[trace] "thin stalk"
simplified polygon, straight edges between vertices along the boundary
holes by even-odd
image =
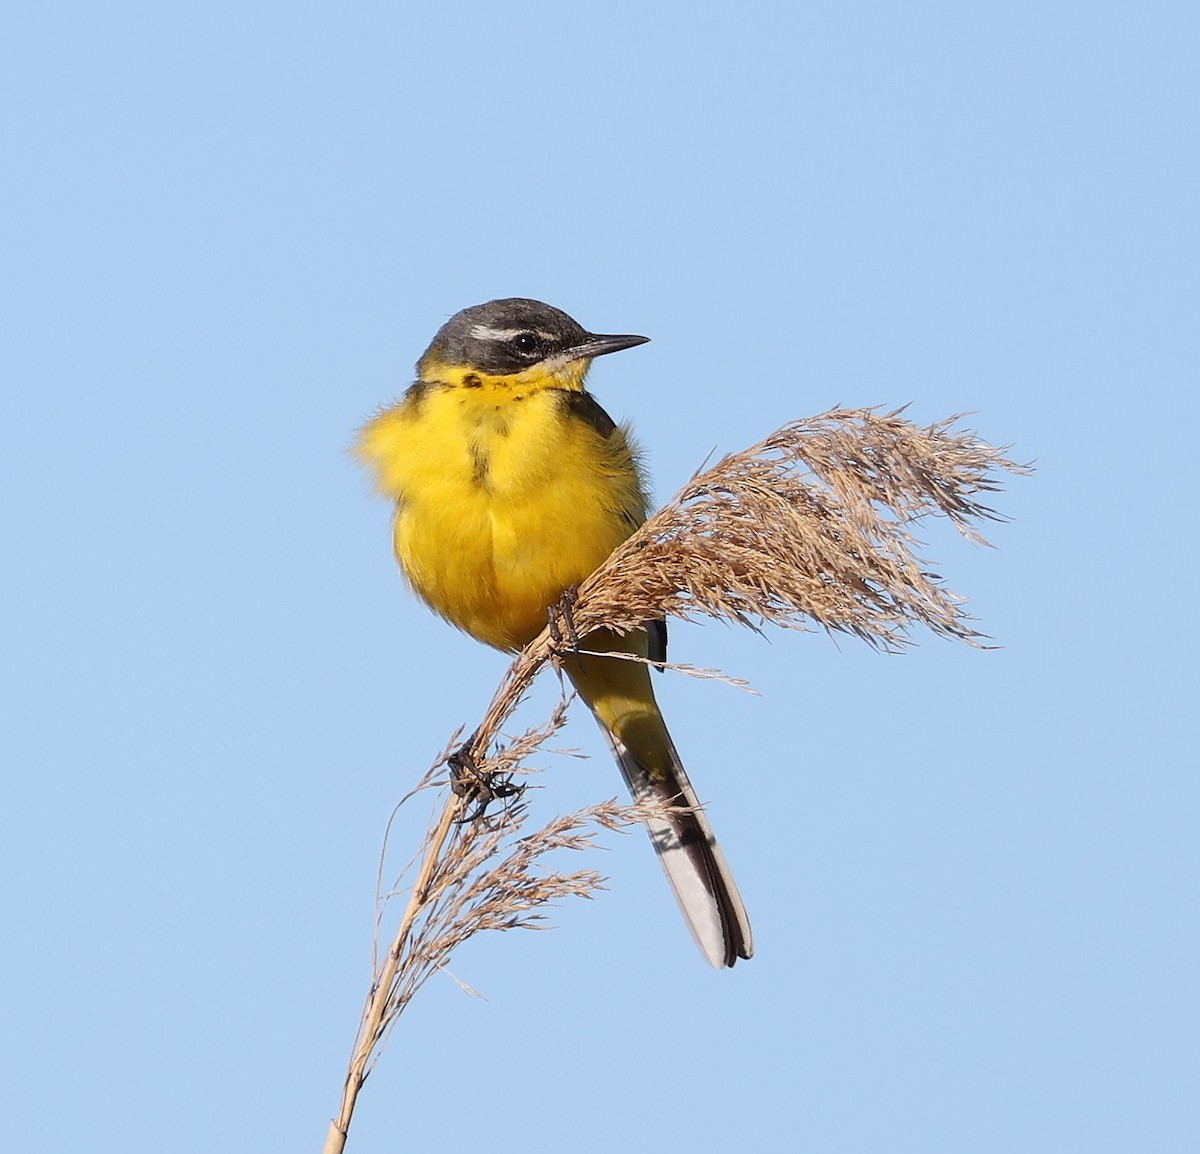
[[[387,1009],[411,928],[428,897],[428,887],[439,861],[443,846],[462,804],[458,796],[451,794],[448,798],[439,821],[431,836],[424,859],[399,927],[388,951],[382,968],[370,994],[345,1082],[340,1112],[331,1123],[323,1154],[342,1154],[358,1095],[367,1075],[367,1066],[384,1029]]]

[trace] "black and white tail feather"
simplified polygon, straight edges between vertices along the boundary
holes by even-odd
[[[673,744],[669,746],[673,771],[670,777],[658,781],[617,737],[601,724],[635,802],[653,799],[674,808],[645,822],[653,844],[679,906],[698,947],[715,968],[731,967],[739,958],[749,959],[754,949],[748,916],[730,871]]]

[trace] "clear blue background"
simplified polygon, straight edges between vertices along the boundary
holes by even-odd
[[[506,664],[415,605],[389,560],[387,514],[345,453],[356,425],[401,391],[434,329],[461,306],[512,293],[548,299],[596,330],[647,332],[653,344],[598,363],[591,384],[606,408],[637,425],[663,498],[713,449],[734,449],[831,404],[903,404],[922,422],[968,409],[980,434],[1040,467],[1003,496],[993,552],[936,532],[929,551],[1003,649],[984,653],[930,639],[902,658],[806,637],[677,626],[674,657],[752,679],[761,697],[675,675],[661,679],[661,699],[752,910],[759,954],[730,973],[707,970],[682,928],[644,837],[616,837],[594,862],[612,878],[608,894],[558,910],[556,931],[477,939],[454,967],[487,1001],[436,978],[413,1006],[362,1098],[349,1150],[1192,1151],[1200,1148],[1200,1073],[1194,546],[1197,349],[1197,9],[1193,3],[438,3],[9,3],[0,19],[3,714],[3,1118],[12,1149],[47,1151],[318,1151],[336,1104],[368,971],[375,860],[388,811],[460,724],[473,725]],[[547,814],[616,794],[619,781],[586,715],[561,740],[594,756],[551,759],[538,802]]]

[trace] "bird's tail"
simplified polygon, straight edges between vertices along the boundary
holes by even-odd
[[[606,725],[600,722],[635,801],[654,799],[676,808],[645,823],[662,866],[695,942],[715,968],[731,966],[739,959],[752,957],[752,937],[748,916],[731,873],[692,786],[671,742],[672,772],[662,779],[652,774]]]
[[[753,946],[749,919],[735,883],[656,705],[646,664],[622,659],[579,654],[563,661],[572,680],[600,723],[635,801],[653,799],[674,808],[646,821],[648,832],[686,922],[699,948],[715,968],[732,966],[738,958],[751,958]],[[595,633],[584,640],[584,648],[592,648],[597,639]]]

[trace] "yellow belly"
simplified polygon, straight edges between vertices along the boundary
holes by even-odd
[[[363,431],[359,451],[376,470],[382,490],[397,501],[394,536],[396,557],[416,592],[437,612],[479,640],[502,649],[518,649],[546,625],[548,609],[566,588],[588,577],[645,517],[645,502],[633,454],[622,429],[605,436],[585,422],[567,416],[556,391],[543,389],[520,396],[488,389],[433,388],[381,415]]]

